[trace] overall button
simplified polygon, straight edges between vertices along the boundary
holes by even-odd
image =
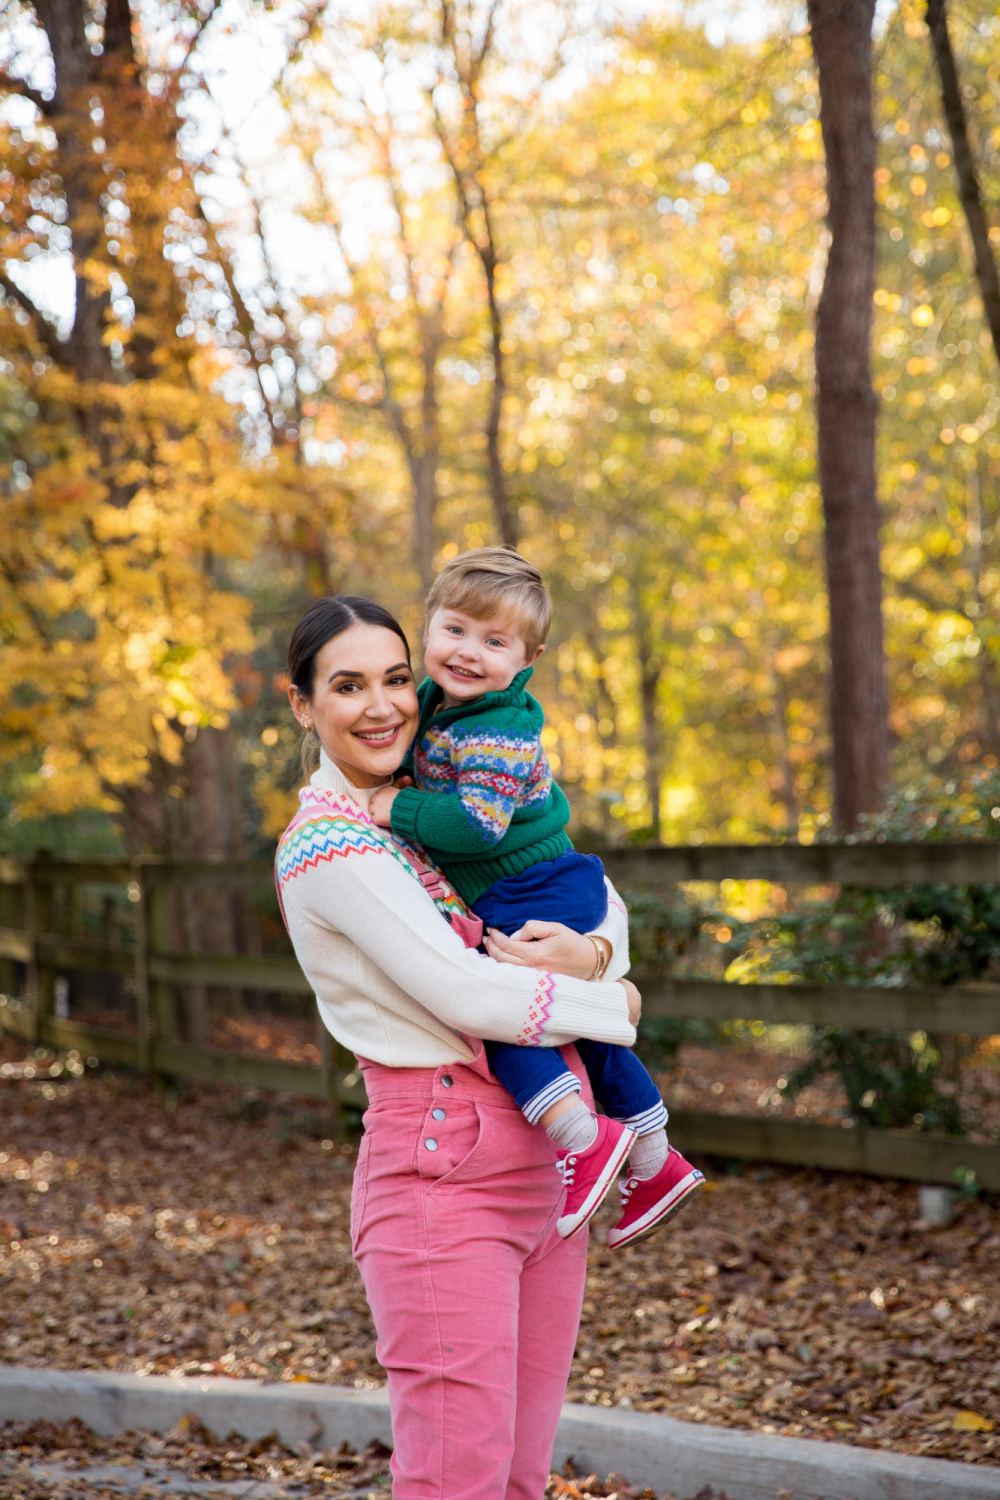
[[[453,1086],[454,1079],[449,1074],[443,1074],[440,1081],[443,1087],[449,1088]]]
[[[436,1151],[438,1148],[438,1142],[433,1138],[427,1138],[424,1143],[426,1149],[430,1151]]]
[[[435,1108],[432,1112],[432,1116],[435,1120],[440,1121],[445,1119],[446,1115],[444,1110],[440,1108]]]

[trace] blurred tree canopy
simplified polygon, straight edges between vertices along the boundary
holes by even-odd
[[[1,790],[9,847],[30,847],[94,814],[120,824],[130,847],[206,856],[262,847],[282,829],[298,779],[296,739],[283,702],[283,648],[297,613],[312,595],[344,589],[378,596],[418,635],[422,586],[457,551],[510,536],[547,572],[557,604],[553,635],[537,674],[550,756],[571,797],[578,830],[599,839],[811,837],[830,821],[826,607],[812,399],[814,318],[825,262],[824,177],[815,74],[806,35],[712,45],[693,19],[584,27],[576,6],[280,6],[219,11],[175,0],[155,15],[51,0],[7,8],[0,35],[9,91],[0,111],[0,446]],[[875,38],[878,248],[873,356],[894,777],[953,776],[1000,758],[999,377],[982,311],[921,9],[904,0]],[[950,21],[987,204],[1000,190],[999,10],[988,5]],[[70,265],[77,297],[56,295]]]

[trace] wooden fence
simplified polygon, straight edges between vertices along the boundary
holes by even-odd
[[[257,957],[171,951],[165,894],[172,888],[273,889],[273,867],[264,862],[222,863],[19,860],[0,858],[0,1005],[0,1026],[27,1040],[162,1074],[291,1093],[307,1098],[364,1108],[364,1091],[351,1055],[336,1047],[323,1027],[317,1026],[321,1063],[316,1068],[185,1043],[177,1039],[177,986],[191,984],[309,996],[311,988],[292,956]],[[666,847],[657,846],[601,851],[610,877],[621,887],[657,887],[689,880],[757,879],[789,883],[895,886],[913,883],[1000,884],[1000,842]],[[735,984],[691,978],[642,980],[644,1015],[682,1019],[731,1020],[932,1031],[941,1034],[1000,1034],[1000,986],[880,988],[826,984]],[[952,1182],[957,1171],[973,1171],[980,1186],[1000,1191],[1000,1147],[914,1131],[885,1131],[775,1119],[678,1110],[671,1112],[670,1137],[683,1149],[727,1157],[817,1166],[927,1182]],[[93,1026],[56,1015],[56,977],[67,970],[128,976],[134,996],[134,1034]],[[52,932],[53,892],[91,884],[125,886],[132,914],[133,942]],[[25,965],[27,1004],[14,1000],[13,964]]]

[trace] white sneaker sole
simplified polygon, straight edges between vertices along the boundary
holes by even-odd
[[[583,1205],[575,1214],[562,1216],[557,1222],[557,1231],[563,1239],[569,1239],[585,1227],[601,1205],[613,1184],[614,1179],[628,1155],[637,1137],[636,1132],[626,1129],[621,1135],[614,1151],[606,1163]]]
[[[670,1219],[694,1196],[703,1189],[705,1180],[703,1175],[695,1169],[682,1179],[666,1196],[639,1218],[622,1231],[613,1228],[609,1231],[607,1243],[610,1248],[621,1247],[650,1233],[662,1223]]]

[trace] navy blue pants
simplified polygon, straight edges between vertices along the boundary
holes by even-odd
[[[497,928],[509,936],[531,919],[560,922],[580,933],[593,931],[603,921],[607,911],[607,891],[602,863],[596,856],[570,851],[550,861],[540,862],[518,875],[497,881],[472,906],[487,928]],[[643,1065],[628,1047],[579,1038],[575,1044],[591,1081],[594,1096],[609,1117],[629,1123],[642,1134],[662,1127],[667,1117],[658,1090]],[[557,1049],[526,1047],[486,1040],[485,1049],[494,1075],[534,1124],[557,1099],[580,1088]]]

